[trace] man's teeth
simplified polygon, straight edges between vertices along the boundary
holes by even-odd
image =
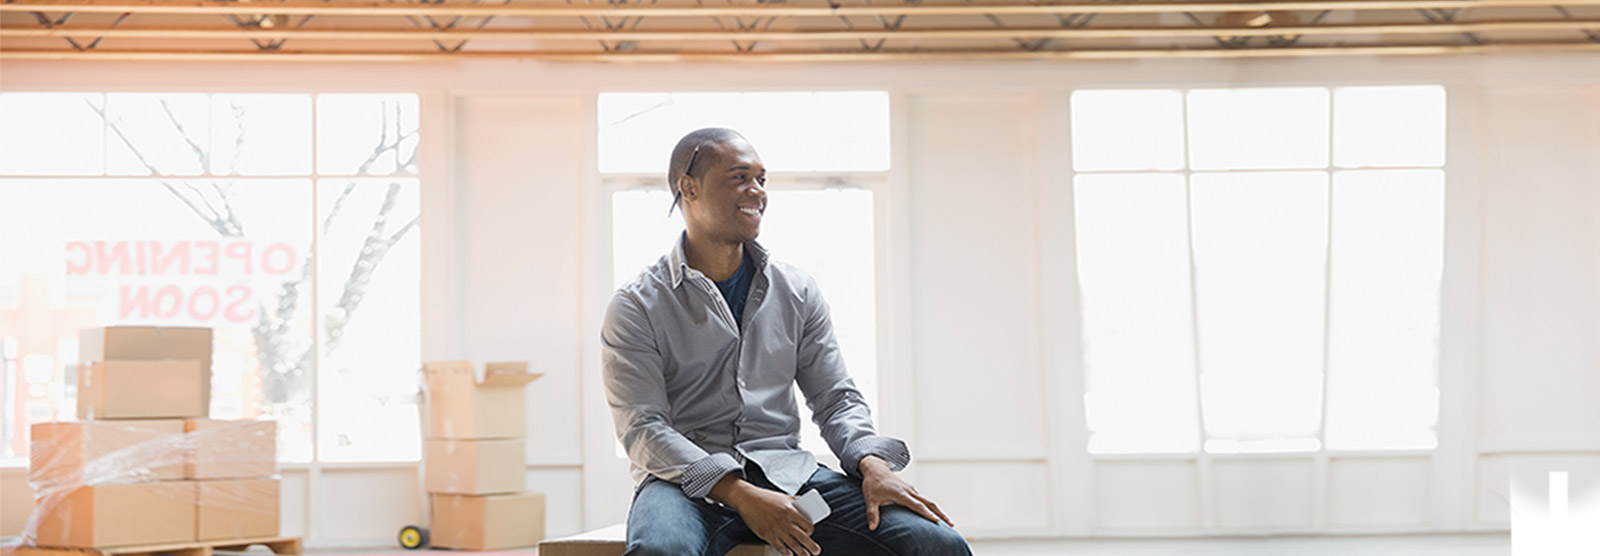
[[[759,216],[761,213],[760,209],[752,207],[742,207],[739,211],[755,216]]]

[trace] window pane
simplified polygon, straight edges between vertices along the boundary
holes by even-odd
[[[852,380],[877,415],[875,288],[873,197],[870,191],[862,189],[769,191],[768,211],[764,214],[760,241],[771,253],[772,259],[795,265],[815,278],[829,307],[835,335]],[[802,411],[802,446],[823,456],[826,461],[834,461],[831,451],[812,422],[803,397],[796,388],[797,403]]]
[[[115,324],[207,326],[215,329],[211,413],[216,418],[277,418],[280,426],[279,459],[304,462],[311,458],[309,369],[303,364],[310,346],[311,312],[300,293],[310,291],[305,271],[311,213],[310,183],[302,180],[210,180],[80,179],[0,182],[0,197],[14,202],[0,203],[0,253],[0,291],[17,292],[0,310],[0,328],[14,339],[18,359],[27,362],[8,385],[8,406],[21,409],[26,419],[5,418],[8,456],[25,456],[28,423],[74,418],[76,351],[60,347],[74,342],[81,328]]]
[[[1137,174],[1133,175],[1080,175],[1075,178],[1075,208],[1078,273],[1081,286],[1087,382],[1086,408],[1090,437],[1090,453],[1192,452],[1198,448],[1193,339],[1191,312],[1188,234],[1184,177],[1172,174]]]
[[[326,94],[317,96],[317,171],[324,175],[384,175],[417,173],[419,106],[417,94]]]
[[[104,95],[97,93],[2,93],[0,97],[0,173],[8,175],[101,175],[104,171],[105,125],[99,113],[105,106]]]
[[[312,128],[310,96],[301,94],[220,94],[212,96],[211,121],[212,148],[211,173],[224,175],[301,175],[310,173]]]
[[[815,154],[801,164],[813,171],[887,171],[890,167],[890,111],[889,94],[881,91],[848,91],[844,92],[815,92],[814,112],[810,115],[812,124],[809,142],[802,142],[794,149]],[[758,146],[774,139],[774,134],[767,134],[761,139],[751,138]],[[768,106],[771,111],[783,111],[783,106]],[[780,127],[776,132],[785,133]]]
[[[758,93],[602,93],[598,98],[600,172],[665,174],[672,148],[684,134],[703,127],[730,127],[743,133],[758,149],[769,171],[883,171],[889,167],[888,95],[882,92],[766,92]]]
[[[675,211],[667,216],[673,196],[664,189],[637,189],[616,192],[613,196],[612,244],[613,248],[613,287],[618,288],[638,276],[643,269],[653,264],[671,248],[684,229],[683,217]]]
[[[1325,265],[1327,242],[1327,175],[1321,172],[1289,173],[1198,174],[1192,177],[1191,199],[1199,336],[1202,405],[1208,438],[1248,441],[1315,437],[1319,429],[1321,414]],[[1208,443],[1208,450],[1222,446]]]
[[[1329,160],[1329,91],[1322,88],[1257,88],[1253,89],[1205,89],[1189,91],[1188,112],[1190,167],[1197,170],[1255,169],[1298,169],[1327,168]]]
[[[210,144],[210,114],[209,95],[196,93],[112,93],[107,95],[107,119],[110,127],[105,155],[108,173],[115,175],[143,176],[156,175],[198,175],[205,172]]]
[[[1328,445],[1335,449],[1435,448],[1439,392],[1436,385],[1438,352],[1440,281],[1442,269],[1444,194],[1444,174],[1437,170],[1344,171],[1334,175],[1330,347]]]
[[[318,458],[324,461],[417,461],[420,457],[420,424],[415,401],[420,355],[420,243],[416,226],[420,212],[419,183],[413,178],[322,179],[317,190],[319,232],[317,257],[320,354],[318,358]]]
[[[1439,86],[1413,86],[1409,87],[1354,87],[1337,89],[1334,94],[1334,161],[1340,167],[1442,166],[1444,162],[1445,142],[1445,89]]]
[[[1076,171],[1121,170],[1178,170],[1184,168],[1183,135],[1183,96],[1177,90],[1129,90],[1125,91],[1076,91],[1071,98],[1071,112],[1073,163]]]

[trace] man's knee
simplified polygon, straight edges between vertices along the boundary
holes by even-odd
[[[971,556],[971,551],[965,539],[955,530],[947,526],[938,525],[926,529],[918,540],[918,556]]]
[[[971,551],[965,539],[954,529],[945,524],[931,521],[902,506],[885,506],[881,511],[879,538],[898,556],[971,556]]]
[[[698,555],[703,551],[703,547],[697,546],[694,540],[675,535],[659,535],[653,538],[638,539],[630,543],[624,556],[675,556]]]

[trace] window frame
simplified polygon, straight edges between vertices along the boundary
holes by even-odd
[[[1084,448],[1091,461],[1196,460],[1205,475],[1212,461],[1234,459],[1314,458],[1317,467],[1324,470],[1330,457],[1406,457],[1435,455],[1443,442],[1444,408],[1439,408],[1434,417],[1435,444],[1432,448],[1376,449],[1330,449],[1327,442],[1328,425],[1331,325],[1333,306],[1333,249],[1335,184],[1340,173],[1379,171],[1437,171],[1442,175],[1441,210],[1448,210],[1450,181],[1448,172],[1450,92],[1443,83],[1360,85],[1301,84],[1234,86],[1190,86],[1127,88],[1075,88],[1067,92],[1068,118],[1066,136],[1074,143],[1070,110],[1076,92],[1132,92],[1173,91],[1179,94],[1183,166],[1175,170],[1077,170],[1075,160],[1067,166],[1069,195],[1075,198],[1077,176],[1151,175],[1178,176],[1183,179],[1185,204],[1190,207],[1185,227],[1189,269],[1190,327],[1195,339],[1193,347],[1193,376],[1197,443],[1195,450],[1178,452],[1094,452]],[[1195,270],[1195,232],[1191,209],[1195,175],[1260,174],[1264,173],[1319,173],[1326,177],[1327,242],[1323,254],[1321,385],[1315,450],[1209,451],[1207,445],[1212,439],[1206,431],[1205,399],[1200,380],[1202,369],[1200,339],[1199,290]],[[1317,168],[1276,167],[1195,170],[1192,165],[1190,95],[1195,90],[1231,91],[1240,89],[1322,89],[1327,91],[1327,157],[1325,165]],[[1445,154],[1436,165],[1341,167],[1337,158],[1337,95],[1342,88],[1437,87],[1442,93],[1441,141]],[[1072,219],[1073,287],[1077,306],[1081,312],[1083,291],[1076,245],[1076,218]],[[1083,370],[1082,393],[1089,394],[1088,367],[1082,335],[1085,327],[1080,313],[1078,320],[1079,364]],[[1445,353],[1442,343],[1436,343],[1432,377],[1436,388],[1441,382]],[[1438,290],[1441,298],[1436,336],[1443,336],[1445,306],[1442,301],[1446,287],[1441,273]],[[1448,231],[1441,230],[1440,255],[1447,249]],[[1085,427],[1083,439],[1087,440],[1093,433]]]

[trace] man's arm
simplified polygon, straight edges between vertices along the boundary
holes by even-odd
[[[865,400],[849,377],[834,336],[828,307],[814,281],[809,281],[805,299],[804,328],[798,349],[797,380],[824,438],[837,456],[847,474],[861,478],[869,529],[875,530],[878,524],[880,506],[894,504],[905,506],[932,521],[955,525],[934,502],[920,495],[914,487],[894,473],[910,463],[909,447],[899,439],[877,435]]]
[[[718,481],[740,467],[732,456],[724,453],[710,454],[674,429],[667,414],[668,403],[662,360],[648,319],[638,299],[627,292],[619,292],[612,299],[607,309],[601,334],[603,379],[616,432],[631,461],[659,479],[680,484],[687,496],[696,499],[706,498]]]
[[[861,478],[860,461],[867,456],[876,456],[896,471],[905,467],[911,460],[909,449],[900,439],[877,435],[869,407],[849,376],[834,334],[829,309],[814,281],[806,276],[803,304],[803,328],[797,351],[797,366],[796,379],[823,437],[848,475]]]

